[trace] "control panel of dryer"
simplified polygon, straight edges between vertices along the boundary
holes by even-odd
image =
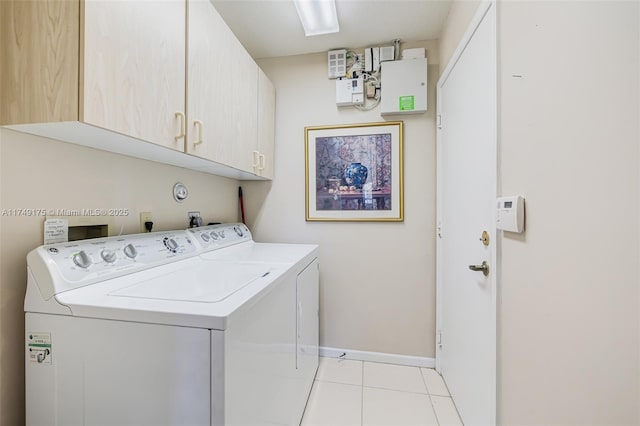
[[[198,243],[205,251],[215,250],[239,243],[252,240],[251,234],[247,226],[242,223],[224,224],[212,225],[188,229],[187,231]]]

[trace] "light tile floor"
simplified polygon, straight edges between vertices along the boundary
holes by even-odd
[[[454,403],[441,376],[433,369],[321,357],[318,371],[301,424],[303,426],[359,426],[379,425],[384,426],[417,425],[462,425]]]

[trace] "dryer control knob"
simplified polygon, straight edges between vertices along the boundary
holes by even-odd
[[[73,262],[78,266],[85,269],[89,267],[90,266],[92,262],[90,258],[84,251],[81,251],[73,255]]]
[[[126,256],[132,259],[134,259],[137,255],[138,253],[136,249],[133,244],[129,244],[124,247],[123,251]]]
[[[116,253],[114,250],[110,249],[103,249],[101,252],[101,256],[104,261],[108,263],[114,263],[117,259]]]
[[[211,232],[211,237],[214,239],[212,240],[217,240],[219,237],[217,232]]]
[[[243,232],[241,228],[237,226],[233,226],[235,227],[233,228],[236,233],[239,237],[243,237]]]
[[[165,245],[171,252],[175,253],[177,250],[179,246],[177,242],[172,238],[169,238],[167,237],[163,240]]]
[[[204,242],[208,243],[210,241],[210,237],[209,234],[203,233],[201,234],[201,238]]]

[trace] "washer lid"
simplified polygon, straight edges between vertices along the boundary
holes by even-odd
[[[209,303],[215,303],[223,300],[255,280],[270,274],[271,268],[267,265],[235,263],[225,263],[219,262],[214,269],[201,266],[196,268],[175,271],[162,276],[143,281],[131,286],[111,292],[109,296],[129,297],[136,298],[166,300]]]

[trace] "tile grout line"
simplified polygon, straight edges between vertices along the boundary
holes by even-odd
[[[316,379],[315,381],[323,383],[328,383],[345,385],[350,386],[362,386],[362,384],[356,384],[351,382],[351,383],[345,381],[345,382],[338,381],[334,380],[318,380]]]
[[[394,392],[405,393],[420,395],[431,395],[427,392],[420,392],[405,390],[398,389],[380,386],[364,386],[365,388],[372,389],[378,389],[390,391]]]
[[[443,376],[438,373],[446,389],[449,394],[449,397],[454,407],[456,413],[461,424],[464,425],[461,415],[453,398],[453,396]]]
[[[420,374],[426,389],[427,389],[427,393],[432,410],[438,424],[439,426],[440,424],[440,420],[437,413],[435,406],[434,407],[432,396],[426,382],[426,379],[423,372],[422,368],[420,368]]]
[[[460,413],[454,400],[448,387],[445,381],[445,386],[446,386],[448,391],[450,395],[451,402],[454,407],[456,413],[462,425],[463,423],[462,418]]]
[[[427,395],[431,395],[429,388],[427,385],[426,380],[423,373],[422,368],[418,368],[418,371],[422,380],[422,382],[426,390]]]

